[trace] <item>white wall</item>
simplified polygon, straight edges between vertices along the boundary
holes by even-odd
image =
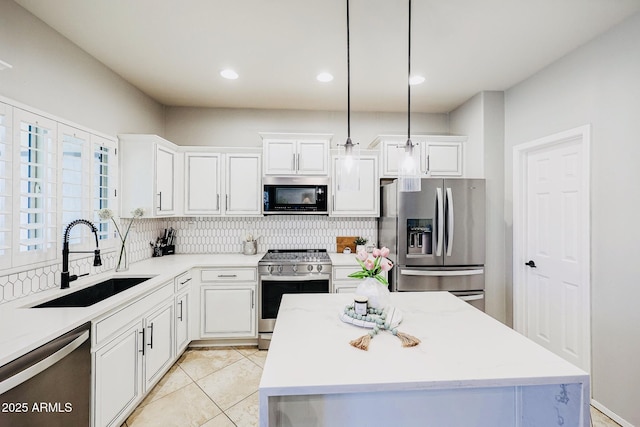
[[[244,146],[261,147],[262,141],[258,132],[321,133],[333,134],[332,147],[337,143],[343,144],[346,139],[347,123],[347,112],[288,110],[231,109],[168,107],[166,110],[166,139],[180,145]],[[407,114],[397,113],[351,113],[351,137],[355,143],[360,143],[362,148],[366,148],[379,134],[406,134]],[[448,114],[427,114],[417,113],[412,115],[412,133],[448,133]]]
[[[154,133],[162,135],[164,131],[164,120],[163,107],[125,81],[109,69],[14,2],[7,0],[0,0],[0,59],[11,64],[13,68],[0,71],[0,95],[47,113],[113,137],[120,133]]]
[[[486,237],[485,284],[486,313],[504,323],[508,324],[505,275],[504,175],[504,92],[481,92],[450,113],[450,130],[452,134],[467,135],[468,139],[464,146],[464,161],[465,175],[470,178],[486,178]]]
[[[640,229],[637,216],[640,211],[639,170],[640,146],[640,14],[637,14],[618,26],[549,66],[532,77],[507,91],[505,97],[505,156],[507,240],[512,241],[512,149],[514,145],[587,124],[592,126],[591,204],[592,356],[592,391],[594,399],[633,425],[640,425],[640,369],[638,363],[640,359],[640,307],[640,292],[637,256],[640,252]],[[508,276],[510,293],[513,287],[510,270]]]

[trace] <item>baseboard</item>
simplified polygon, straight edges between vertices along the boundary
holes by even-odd
[[[610,418],[619,424],[623,427],[636,427],[629,422],[625,420],[609,409],[605,406],[594,399],[591,400],[591,405]]]

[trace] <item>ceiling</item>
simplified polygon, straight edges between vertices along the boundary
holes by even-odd
[[[280,109],[346,110],[346,0],[14,0],[152,98],[167,106]],[[425,83],[411,88],[411,111],[416,112],[448,112],[482,90],[505,90],[640,10],[640,0],[414,0],[412,7],[412,71],[427,78]],[[351,76],[351,110],[356,111],[407,111],[407,0],[350,0]],[[240,76],[237,80],[225,80],[218,73],[228,67],[235,69]],[[314,78],[320,71],[327,71],[336,76],[332,82],[320,83]]]

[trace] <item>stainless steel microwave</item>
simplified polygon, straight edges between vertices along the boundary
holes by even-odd
[[[263,212],[265,215],[270,214],[313,214],[324,215],[328,214],[327,195],[330,180],[326,177],[269,177],[263,177]]]

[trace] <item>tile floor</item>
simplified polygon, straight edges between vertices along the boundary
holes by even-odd
[[[128,418],[122,427],[188,427],[246,427],[258,425],[258,388],[267,351],[258,351],[255,347],[232,347],[228,348],[195,348],[187,350]]]
[[[258,425],[258,388],[267,352],[253,347],[231,347],[227,348],[193,348],[186,351],[124,423],[121,427],[249,427]],[[592,406],[591,410],[593,427],[618,427],[620,426]]]

